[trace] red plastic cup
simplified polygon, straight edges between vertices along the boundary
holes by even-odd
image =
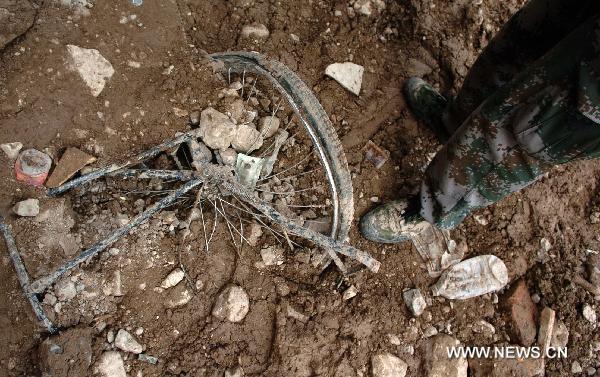
[[[15,163],[15,172],[16,180],[22,182],[35,186],[42,186],[46,180],[53,160],[46,154],[35,149],[27,149],[19,154]]]

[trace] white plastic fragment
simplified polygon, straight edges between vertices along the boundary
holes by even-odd
[[[361,90],[363,73],[364,73],[364,68],[360,65],[350,62],[346,62],[342,63],[334,63],[329,65],[326,69],[325,74],[333,79],[349,91],[358,96]]]
[[[479,296],[499,290],[505,286],[508,282],[508,271],[503,261],[492,255],[482,255],[460,262],[444,272],[440,278],[432,288],[432,292],[434,296],[441,296],[451,299],[466,299]]]

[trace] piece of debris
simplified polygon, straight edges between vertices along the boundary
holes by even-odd
[[[191,112],[190,111],[189,117],[190,125],[194,127],[197,127],[200,123],[200,112],[199,110],[195,110]]]
[[[467,377],[467,373],[468,365],[467,361],[464,357],[448,358],[448,349],[459,346],[460,342],[456,339],[446,334],[439,334],[425,341],[424,347],[425,353],[424,362],[425,376],[430,377]]]
[[[438,281],[432,288],[432,292],[434,296],[442,296],[451,299],[466,299],[479,296],[488,293],[500,290],[508,283],[508,274],[507,269],[503,261],[492,255],[483,255],[471,258],[454,265],[444,272]]]
[[[263,135],[251,125],[247,124],[240,124],[237,128],[235,135],[231,142],[231,146],[238,152],[248,154],[255,150],[260,148],[263,143]]]
[[[54,291],[55,295],[60,302],[68,301],[74,298],[77,294],[75,283],[68,278],[64,278],[59,281],[55,284]]]
[[[288,138],[289,134],[288,132],[282,129],[277,131],[274,142],[272,143],[273,149],[269,157],[266,158],[263,168],[261,172],[261,177],[263,178],[268,177],[272,173],[274,165],[277,161],[277,158],[281,148],[284,144]]]
[[[407,363],[395,356],[389,353],[383,353],[371,357],[371,372],[373,377],[405,377],[408,367]]]
[[[284,262],[284,251],[280,247],[274,246],[268,246],[261,249],[260,253],[262,259],[265,266],[282,265]]]
[[[149,355],[144,353],[140,353],[139,355],[138,353],[138,360],[149,363],[149,364],[156,365],[158,362],[158,358],[154,356]]]
[[[176,268],[168,274],[165,278],[161,283],[160,287],[164,289],[167,289],[175,286],[180,283],[183,279],[185,274],[183,270],[179,268]]]
[[[212,310],[212,315],[222,320],[226,319],[227,320],[234,323],[242,321],[249,311],[249,298],[245,291],[240,287],[236,285],[229,285],[219,294]]]
[[[423,337],[425,338],[429,338],[438,334],[439,332],[436,327],[433,326],[433,325],[429,325],[423,329]]]
[[[241,32],[241,37],[243,38],[264,39],[268,38],[270,33],[268,29],[265,25],[258,23],[254,23],[243,26]]]
[[[78,149],[79,148],[70,147],[65,151],[55,167],[46,184],[47,187],[54,188],[63,184],[85,166],[96,161],[96,158]]]
[[[568,343],[569,337],[569,330],[565,323],[559,320],[557,320],[555,325],[551,341],[551,346],[556,348],[559,347],[566,347]]]
[[[368,161],[374,165],[376,169],[380,169],[385,163],[388,160],[390,153],[386,150],[373,143],[370,139],[363,148],[364,152],[364,157],[366,161]]]
[[[358,294],[358,289],[353,285],[352,285],[344,291],[342,296],[343,300],[348,300],[354,297]]]
[[[248,234],[245,238],[250,246],[254,247],[258,245],[258,242],[263,233],[261,225],[255,222],[252,222],[249,227]]]
[[[94,49],[88,49],[73,45],[66,45],[70,58],[69,68],[77,72],[91,91],[92,95],[96,97],[101,93],[104,88],[106,83],[114,74],[114,70],[110,62],[102,56],[98,50]]]
[[[19,154],[15,164],[15,170],[16,180],[22,182],[35,186],[41,186],[45,182],[53,160],[46,154],[35,149],[27,149]]]
[[[199,128],[199,135],[205,144],[210,148],[214,149],[225,150],[229,147],[237,132],[237,126],[230,120],[228,116],[218,111],[211,107],[205,109],[201,112]]]
[[[278,130],[280,125],[280,121],[277,117],[273,116],[267,116],[261,118],[258,123],[258,130],[265,138],[269,138],[273,136]]]
[[[123,360],[119,352],[115,351],[105,351],[101,356],[99,361],[96,365],[96,368],[99,374],[104,377],[127,377]]]
[[[582,314],[585,319],[592,324],[596,324],[597,320],[597,316],[595,311],[590,304],[585,304],[582,310]]]
[[[360,92],[362,84],[362,80],[364,69],[362,66],[351,62],[345,62],[343,63],[334,63],[327,66],[325,74],[333,79],[349,91],[358,96]]]
[[[502,297],[502,306],[508,310],[510,317],[510,332],[513,339],[520,344],[524,346],[531,346],[535,340],[537,331],[536,327],[537,309],[531,298],[524,280],[519,280],[511,286],[510,290]]]
[[[571,373],[575,374],[579,374],[583,372],[583,369],[578,361],[574,361],[572,364],[571,369]]]
[[[423,313],[427,306],[426,302],[419,288],[415,288],[417,289],[412,289],[408,290],[403,293],[403,298],[407,307],[415,317],[419,316]]]
[[[237,157],[235,169],[235,174],[238,181],[247,188],[254,189],[262,171],[264,166],[265,160],[262,158],[254,157],[239,153]]]
[[[166,304],[168,308],[175,308],[180,307],[185,305],[192,299],[192,295],[190,291],[186,289],[184,285],[182,285],[171,291],[170,290],[169,298]]]
[[[39,213],[39,199],[30,198],[32,199],[27,199],[19,202],[14,205],[12,209],[14,213],[20,216],[25,217],[36,217]]]
[[[236,164],[238,153],[232,148],[228,148],[228,149],[220,151],[219,150],[219,155],[223,163],[224,164],[228,166],[233,166]]]
[[[466,244],[462,247],[457,247],[452,239],[450,241],[443,231],[424,221],[412,236],[412,242],[421,257],[424,261],[430,277],[439,277],[444,270],[461,261],[466,250]]]
[[[123,329],[119,329],[116,335],[114,343],[116,347],[124,351],[136,354],[142,353],[143,349],[142,345],[137,342],[137,341],[130,333]]]
[[[540,317],[540,324],[537,339],[537,343],[542,349],[544,356],[549,348],[550,348],[554,331],[556,315],[555,311],[548,307],[547,307],[542,310]]]
[[[298,311],[288,304],[287,307],[287,316],[291,318],[293,318],[303,323],[307,323],[309,321],[310,317]]]
[[[23,144],[19,142],[14,142],[10,143],[5,143],[0,145],[0,149],[5,153],[10,160],[15,160],[17,157],[20,151],[23,147]]]

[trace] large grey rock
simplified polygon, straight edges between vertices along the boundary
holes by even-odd
[[[243,320],[249,311],[249,298],[245,291],[240,287],[236,285],[231,285],[227,287],[219,294],[212,310],[212,315],[221,320],[227,320],[231,322],[239,322]]]
[[[0,3],[0,50],[15,39],[27,32],[33,24],[35,18],[36,12],[30,1],[24,0],[2,0]]]
[[[124,351],[133,353],[138,354],[142,352],[143,348],[131,334],[124,329],[120,329],[117,334],[114,342],[116,347]]]
[[[97,97],[103,90],[107,81],[111,78],[114,73],[114,69],[109,61],[101,55],[99,51],[95,49],[88,49],[73,45],[67,45],[67,50],[69,54],[69,68],[76,71],[89,88],[93,96]]]
[[[397,357],[389,353],[385,353],[372,356],[371,361],[371,369],[373,377],[404,377],[406,374],[408,366],[406,362]]]
[[[468,364],[466,359],[462,357],[458,358],[448,358],[448,348],[460,346],[460,342],[456,339],[446,334],[439,334],[427,340],[424,346],[425,350],[424,363],[425,376],[430,377],[467,377]]]
[[[123,360],[119,352],[115,351],[107,351],[102,354],[96,366],[98,373],[103,377],[127,377]]]
[[[225,150],[229,147],[236,134],[237,126],[230,120],[228,116],[218,111],[211,107],[209,107],[201,112],[199,131],[200,136],[205,144],[212,149]]]

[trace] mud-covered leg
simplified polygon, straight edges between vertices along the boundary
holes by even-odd
[[[587,21],[559,43],[549,52],[510,82],[499,89],[471,114],[434,159],[426,171],[421,191],[421,215],[428,221],[444,229],[454,228],[471,212],[495,202],[533,182],[552,166],[581,158],[597,157],[600,149],[600,77],[600,16]]]

